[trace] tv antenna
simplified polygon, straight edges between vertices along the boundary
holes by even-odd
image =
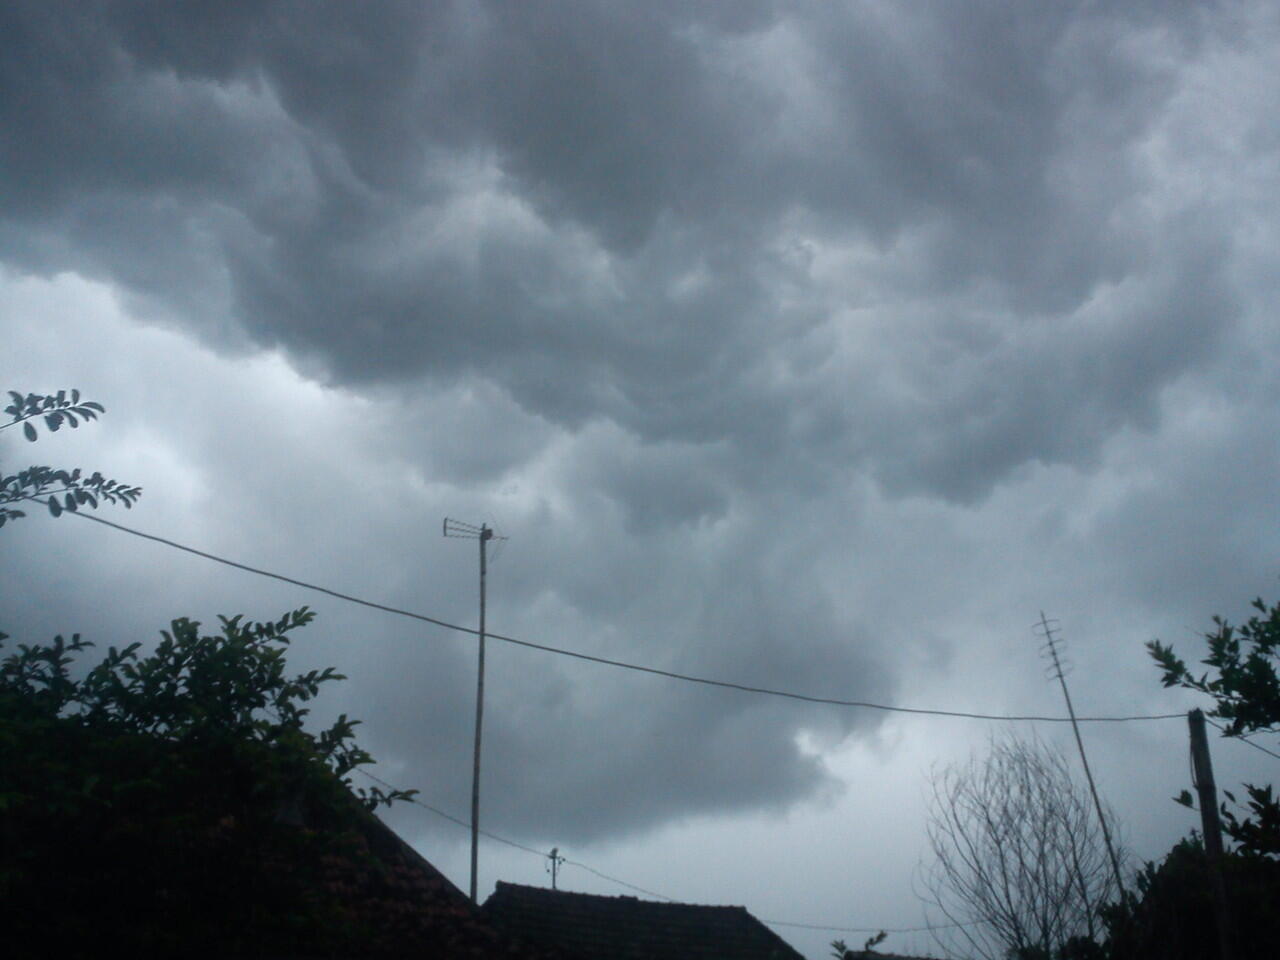
[[[1123,896],[1125,887],[1109,827],[1090,768],[1064,674],[1070,667],[1060,655],[1060,641],[1056,634],[1060,631],[1057,619],[1049,620],[1041,610],[1040,619],[1034,628],[1044,641],[1040,651],[1041,657],[1050,661],[1046,672],[1049,679],[1057,679],[1061,687],[1085,774],[1102,830],[1103,836],[1119,894]]]
[[[477,903],[477,879],[479,824],[479,804],[485,661],[487,545],[492,540],[506,540],[506,537],[497,537],[492,528],[483,523],[478,527],[470,523],[446,517],[443,522],[443,536],[447,538],[476,539],[479,543],[479,601],[478,658],[471,808],[470,895],[472,903]]]
[[[551,874],[552,886],[553,891],[557,889],[557,879],[560,866],[565,863],[565,857],[559,854],[558,847],[553,847],[547,856],[549,861],[545,868]]]

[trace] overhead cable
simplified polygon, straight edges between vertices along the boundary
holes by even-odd
[[[975,712],[896,706],[860,700],[816,696],[681,673],[542,644],[487,631],[486,638],[547,653],[691,683],[812,703],[899,713],[994,721],[1016,721],[1070,723],[1072,718],[1063,716],[988,714]],[[140,531],[88,513],[68,511],[71,515],[240,570],[321,593],[340,600],[475,636],[480,635],[478,630],[424,614],[390,606],[239,562],[162,537]],[[1087,716],[1076,717],[1077,722],[1107,723],[1183,719],[1184,713],[1147,715]]]
[[[413,796],[400,799],[407,799],[410,803],[427,810],[459,826],[470,829],[471,824],[467,821],[446,812]],[[546,857],[545,853],[517,842],[482,829],[477,832],[486,838],[541,857]],[[362,769],[356,768],[360,774],[394,791],[399,789],[392,784]]]
[[[1242,734],[1231,734],[1225,727],[1207,716],[1205,718],[1208,723],[1218,729],[1226,738],[1238,740],[1276,759],[1280,759],[1280,754],[1277,753],[1259,744]]]
[[[854,927],[764,919],[763,922],[769,925],[804,929],[856,933],[875,933],[882,930],[887,933],[903,933],[924,932],[937,929],[974,925],[969,923],[948,923],[929,926],[900,928],[870,927]],[[631,890],[672,903],[679,903],[676,899],[604,873],[580,861],[565,858],[561,861],[566,865],[578,867],[599,878]],[[480,834],[489,839],[537,856],[546,860],[549,854],[481,829]],[[413,796],[408,801],[468,830],[469,823]],[[396,786],[371,773],[357,768],[357,772],[389,789],[398,790]]]

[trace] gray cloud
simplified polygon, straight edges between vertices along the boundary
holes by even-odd
[[[169,453],[160,474],[224,492],[191,502],[192,533],[231,551],[273,531],[263,563],[356,585],[390,601],[470,617],[474,572],[434,547],[440,514],[498,517],[513,533],[494,610],[510,632],[606,655],[818,694],[894,698],[913,664],[945,662],[956,640],[932,604],[992,603],[974,570],[1026,584],[1019,552],[1062,550],[1072,565],[1055,583],[1099,582],[1072,531],[1097,511],[1117,513],[1098,544],[1117,600],[1154,608],[1203,572],[1138,545],[1145,539],[1191,546],[1229,530],[1207,552],[1232,568],[1195,595],[1205,607],[1268,550],[1265,479],[1234,486],[1187,465],[1203,451],[1184,434],[1200,406],[1229,408],[1220,456],[1249,452],[1240,418],[1274,424],[1264,331],[1274,291],[1275,123],[1251,100],[1278,35],[1264,11],[1187,5],[826,4],[476,3],[7,4],[0,21],[0,253],[10,286],[71,272],[104,284],[128,315],[246,363],[276,350],[296,373],[241,374],[192,345],[113,350],[100,386],[121,399],[189,393],[182,404],[128,422]],[[674,687],[505,650],[496,663],[492,785],[495,821],[528,837],[599,839],[715,811],[784,807],[835,782],[821,760],[796,747],[803,732],[832,745],[873,730],[872,719]],[[388,680],[352,680],[373,744],[416,774],[444,770],[437,796],[465,807],[470,648],[403,648],[405,632],[332,613],[316,649],[347,657],[338,635],[362,630]],[[236,608],[295,601],[228,581],[206,589]],[[1145,450],[1170,482],[1144,494],[1119,450]],[[201,587],[152,584],[145,596],[199,602]],[[1169,518],[1227,497],[1248,523],[1204,507],[1187,526]],[[58,568],[31,540],[41,559],[25,577],[33,596]],[[133,614],[113,607],[103,629],[135,633]],[[49,612],[31,601],[17,619],[43,630]],[[1039,492],[1061,499],[1052,517],[1034,512]],[[301,429],[317,409],[334,427]]]
[[[778,397],[762,396],[753,363],[841,305],[828,299],[790,321],[773,293],[775,268],[767,254],[786,218],[805,217],[822,244],[865,235],[890,246],[919,233],[915,277],[946,289],[989,281],[996,310],[1069,317],[1100,287],[1130,274],[1153,231],[1111,222],[1114,205],[1141,188],[1131,152],[1172,87],[1169,63],[1141,47],[1149,17],[1107,18],[1063,7],[1046,14],[969,4],[903,11],[764,8],[732,24],[702,8],[390,4],[301,16],[288,5],[128,5],[57,15],[41,4],[10,13],[12,32],[30,40],[9,46],[7,123],[30,132],[7,151],[7,178],[24,186],[11,200],[10,256],[29,265],[64,263],[70,234],[76,262],[205,321],[205,335],[225,338],[227,325],[194,306],[193,288],[228,313],[255,342],[286,347],[306,367],[336,382],[365,383],[473,370],[502,382],[529,409],[571,425],[601,415],[652,438],[766,433],[769,444],[786,443]],[[56,236],[44,245],[27,241],[29,221]]]

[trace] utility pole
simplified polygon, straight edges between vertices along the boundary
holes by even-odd
[[[484,523],[478,528],[471,524],[445,517],[443,524],[443,535],[447,538],[477,539],[479,543],[479,603],[478,660],[471,807],[470,894],[473,903],[478,903],[477,887],[479,822],[479,804],[485,663],[487,547],[488,542],[494,538],[494,531]]]
[[[1219,960],[1230,960],[1230,929],[1228,903],[1222,869],[1223,849],[1216,791],[1205,728],[1205,718],[1202,710],[1194,709],[1188,712],[1193,778],[1193,784],[1198,794],[1211,894],[1213,901],[1218,938]]]
[[[1057,647],[1057,641],[1053,629],[1042,610],[1038,626],[1045,641],[1045,649],[1041,652],[1051,660],[1050,674],[1059,681],[1088,784],[1099,820],[1117,888],[1117,893],[1123,896],[1125,887],[1110,831],[1087,759],[1073,706],[1065,680],[1065,675]]]
[[[549,864],[547,868],[551,874],[553,891],[557,889],[557,881],[559,866],[565,862],[565,858],[558,853],[558,847],[553,847],[548,856]]]

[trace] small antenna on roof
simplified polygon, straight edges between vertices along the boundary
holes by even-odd
[[[549,863],[544,867],[551,874],[553,891],[557,889],[557,880],[559,867],[565,862],[565,858],[558,853],[558,847],[553,847],[548,856]]]

